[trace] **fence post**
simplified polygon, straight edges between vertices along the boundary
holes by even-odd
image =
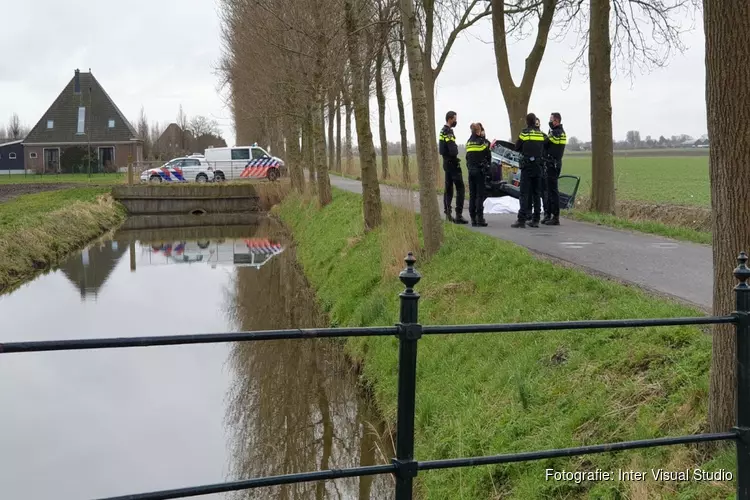
[[[396,477],[396,500],[411,500],[413,491],[413,479],[417,474],[417,463],[414,459],[414,433],[417,355],[417,343],[422,334],[422,326],[418,322],[418,301],[420,297],[413,289],[422,277],[414,268],[415,258],[410,251],[405,259],[407,266],[399,275],[399,279],[405,286],[405,290],[399,294],[400,300],[400,319],[398,324],[399,332],[398,397],[397,424],[396,457],[392,462],[397,466]]]
[[[736,303],[736,309],[734,313],[738,320],[736,328],[736,350],[737,362],[736,366],[737,382],[737,423],[735,429],[739,435],[736,441],[737,457],[737,499],[750,500],[750,286],[748,282],[750,278],[750,270],[747,266],[748,256],[744,251],[738,256],[738,266],[734,271],[734,275],[739,282],[735,287]]]

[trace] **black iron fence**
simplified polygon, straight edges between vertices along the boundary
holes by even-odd
[[[722,316],[651,319],[602,320],[536,323],[423,326],[418,322],[418,303],[420,296],[414,289],[421,277],[414,267],[415,260],[411,252],[405,259],[407,266],[398,276],[406,289],[400,293],[400,319],[396,326],[343,328],[303,329],[169,336],[18,342],[0,344],[0,354],[31,352],[73,350],[272,340],[396,335],[399,340],[399,358],[396,456],[389,464],[289,474],[115,497],[107,500],[165,500],[296,483],[387,474],[395,475],[395,499],[400,500],[412,499],[414,479],[420,471],[527,461],[681,444],[715,441],[735,441],[737,457],[737,499],[750,500],[750,283],[750,270],[747,266],[748,257],[743,251],[738,258],[739,265],[733,272],[739,283],[735,288],[736,310],[730,315]],[[737,351],[737,394],[738,406],[736,426],[725,432],[689,435],[490,456],[420,461],[414,458],[414,437],[417,349],[419,339],[424,335],[490,333],[695,325],[709,325],[732,324],[736,327]]]

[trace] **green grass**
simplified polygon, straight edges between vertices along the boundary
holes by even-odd
[[[636,221],[614,216],[578,210],[564,212],[564,216],[573,219],[620,229],[628,230],[657,235],[678,240],[710,245],[712,242],[712,236],[711,232],[699,231],[689,228],[669,225],[654,221]]]
[[[711,347],[710,337],[695,327],[563,332],[426,336],[419,343],[416,415],[416,458],[422,460],[507,453],[701,432],[705,427]],[[645,295],[641,291],[538,260],[518,246],[452,225],[446,225],[444,247],[429,261],[416,263],[423,277],[416,289],[421,294],[420,321],[424,324],[444,324],[696,316],[696,310]],[[298,198],[288,198],[276,211],[293,230],[299,259],[333,325],[392,325],[398,318],[397,294],[402,288],[395,275],[382,279],[381,246],[390,240],[379,231],[363,234],[360,196],[335,190],[333,203],[320,210]],[[560,483],[543,481],[545,468],[581,470],[655,467],[676,470],[701,466],[735,470],[732,449],[711,460],[695,449],[680,446],[574,458],[419,473],[418,482],[422,498],[442,499],[515,498],[668,498],[712,499],[733,497],[734,484],[658,483]],[[398,342],[395,338],[349,338],[347,349],[363,363],[363,377],[368,381],[383,417],[392,424],[396,419]]]
[[[107,196],[108,188],[85,187],[20,196],[0,205],[0,292],[4,292],[31,277],[40,270],[48,268],[69,253],[122,221],[125,216],[124,209]]]
[[[121,184],[126,182],[126,175],[121,173],[110,173],[108,174],[94,174],[90,177],[85,174],[48,174],[44,175],[32,174],[24,175],[20,174],[8,175],[4,175],[0,174],[0,184],[48,183],[53,184],[61,183],[106,185]],[[138,181],[137,172],[135,180]]]

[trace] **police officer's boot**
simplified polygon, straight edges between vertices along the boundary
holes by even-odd
[[[525,228],[526,226],[526,220],[524,219],[518,219],[510,226],[513,228]]]
[[[545,213],[544,216],[543,221],[542,219],[541,224],[546,225],[547,225],[552,218],[552,215],[548,213]]]
[[[552,226],[559,226],[560,224],[559,217],[556,216],[551,218],[547,221],[543,222],[544,224]]]
[[[443,210],[447,221],[449,222],[453,222],[453,217],[452,219],[450,208],[447,208]]]
[[[468,224],[467,220],[463,218],[462,213],[463,212],[458,209],[456,209],[456,215],[453,220],[454,223],[459,224]]]
[[[483,217],[479,218],[478,218],[476,222],[476,226],[481,227],[487,227],[488,225],[488,224]],[[473,223],[472,225],[474,225]]]

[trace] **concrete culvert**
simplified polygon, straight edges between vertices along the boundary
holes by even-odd
[[[200,208],[199,209],[195,209],[190,212],[191,215],[195,215],[199,216],[200,215],[204,215],[207,213],[204,209]]]

